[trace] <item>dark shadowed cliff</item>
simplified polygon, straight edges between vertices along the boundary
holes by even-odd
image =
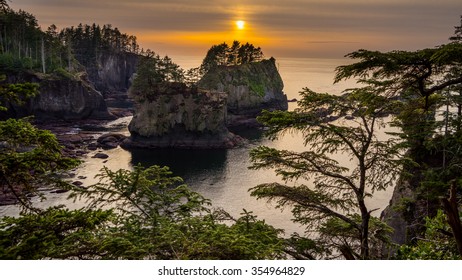
[[[12,117],[21,117],[30,115],[34,115],[38,119],[57,119],[66,120],[95,119],[113,119],[114,117],[109,113],[103,96],[97,91],[93,87],[86,77],[85,72],[73,74],[68,73],[58,74],[46,74],[27,72],[8,76],[8,81],[12,83],[31,82],[39,84],[39,94],[30,100],[23,106],[11,106],[9,113]]]
[[[88,74],[88,78],[94,85],[97,90],[102,92],[105,95],[109,95],[112,93],[126,93],[131,85],[131,79],[136,70],[137,62],[138,64],[139,55],[127,52],[113,52],[108,51],[106,52],[102,52],[98,54],[96,61],[84,65]]]

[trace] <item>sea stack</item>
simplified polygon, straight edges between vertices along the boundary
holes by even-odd
[[[227,104],[228,113],[231,115],[246,115],[250,117],[256,117],[263,109],[272,110],[288,110],[288,104],[287,97],[283,92],[284,85],[276,65],[276,61],[273,57],[256,62],[234,65],[219,65],[211,71],[207,72],[198,83],[198,87],[207,90],[213,90],[227,93],[228,97]]]
[[[222,92],[204,90],[200,90],[196,87],[188,87],[185,83],[173,82],[163,82],[155,85],[154,92],[149,98],[135,98],[135,113],[129,125],[131,136],[121,145],[125,148],[194,148],[198,149],[221,148],[231,148],[242,142],[242,138],[231,133],[226,129],[227,107],[227,94]]]

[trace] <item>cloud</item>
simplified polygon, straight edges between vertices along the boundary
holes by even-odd
[[[12,1],[11,6],[16,9],[21,8],[36,15],[39,21],[45,28],[52,23],[61,28],[82,23],[112,24],[124,32],[134,34],[143,42],[143,36],[156,37],[155,41],[170,40],[174,38],[203,38],[207,34],[222,34],[222,36],[234,36],[232,22],[238,19],[246,20],[248,28],[246,35],[249,41],[255,40],[268,43],[268,47],[275,49],[286,49],[291,52],[303,53],[303,49],[313,51],[315,47],[322,48],[328,44],[332,47],[342,48],[346,45],[368,48],[398,49],[428,47],[443,43],[453,32],[453,26],[458,24],[461,8],[460,0],[378,0],[374,1],[358,0],[239,0],[232,1],[226,0],[137,0],[133,1],[103,0],[40,0]],[[193,43],[186,41],[182,42],[186,48]],[[219,39],[211,36],[210,44]],[[155,49],[156,44],[143,47]],[[149,44],[153,44],[154,40],[146,40]],[[175,44],[179,43],[179,39],[175,39]],[[276,44],[291,44],[285,46]],[[317,53],[324,51],[320,49]]]

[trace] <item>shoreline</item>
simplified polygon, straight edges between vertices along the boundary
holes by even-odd
[[[132,115],[119,117],[115,120],[91,120],[69,121],[58,120],[48,121],[35,121],[34,125],[38,128],[51,131],[56,137],[63,148],[62,152],[64,156],[76,159],[81,160],[81,164],[75,168],[67,171],[63,173],[63,179],[76,186],[84,187],[94,183],[94,178],[85,173],[86,168],[85,164],[92,158],[91,167],[86,171],[94,174],[95,168],[98,170],[104,165],[109,163],[114,168],[129,168],[130,163],[121,163],[114,154],[129,153],[134,149],[138,149],[142,146],[128,144],[131,138],[128,128],[128,125],[131,120]],[[141,147],[147,149],[158,150],[164,148],[182,150],[190,150],[194,149],[203,150],[211,150],[232,149],[242,147],[250,143],[248,138],[240,135],[239,131],[243,129],[260,129],[255,120],[251,120],[247,117],[241,117],[238,121],[234,120],[230,134],[220,145],[208,146],[208,142],[199,147],[185,145],[173,147],[159,146],[150,146],[148,143]],[[19,205],[11,192],[0,191],[0,207]],[[51,194],[65,194],[67,191],[54,188],[44,187],[37,190],[44,193],[45,197]],[[31,198],[38,198],[38,195],[30,194]]]
[[[83,161],[94,153],[99,153],[104,154],[106,146],[102,143],[98,143],[98,139],[103,135],[115,131],[123,132],[127,125],[124,123],[128,122],[131,116],[119,118],[115,120],[95,120],[67,121],[57,120],[45,122],[46,121],[35,121],[34,125],[40,129],[48,130],[54,134],[62,147],[62,152],[63,156]],[[82,186],[82,175],[78,176],[77,172],[81,165],[74,168],[63,173],[63,179],[77,186]],[[12,192],[7,189],[0,191],[0,206],[17,205],[17,200]],[[63,193],[66,191],[60,189],[45,187],[36,189],[40,192],[56,193]],[[32,194],[25,194],[33,198],[39,196]],[[15,191],[21,191],[19,188]]]

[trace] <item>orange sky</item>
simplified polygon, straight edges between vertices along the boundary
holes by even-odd
[[[347,53],[361,48],[387,51],[397,49],[419,49],[439,45],[447,42],[447,38],[453,34],[454,26],[459,25],[462,12],[462,2],[458,0],[378,0],[374,1],[360,0],[246,0],[137,0],[133,1],[103,0],[13,0],[9,5],[16,10],[22,9],[34,14],[44,29],[54,22],[59,28],[86,23],[111,24],[125,33],[136,35],[141,47],[174,57],[178,55],[204,55],[211,45],[236,40],[243,42],[249,42],[261,47],[267,56],[283,57],[341,57]],[[246,22],[244,30],[238,30],[235,23],[238,19]]]

